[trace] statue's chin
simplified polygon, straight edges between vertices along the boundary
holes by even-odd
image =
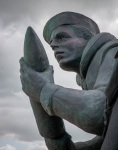
[[[60,68],[66,71],[76,72],[77,73],[79,69],[80,59],[79,58],[75,59],[74,57],[74,59],[70,58],[64,58],[58,61]]]
[[[70,71],[74,72],[74,69],[71,64],[63,63],[59,63],[60,68],[66,71]]]

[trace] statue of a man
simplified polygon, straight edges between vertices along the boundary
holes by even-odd
[[[23,89],[26,94],[30,97],[35,97],[42,106],[47,113],[51,116],[58,116],[72,123],[80,128],[85,131],[99,136],[102,136],[104,132],[104,129],[107,123],[106,122],[107,115],[105,113],[107,103],[106,102],[105,90],[112,74],[113,68],[115,63],[115,59],[114,57],[117,51],[118,46],[118,42],[116,38],[112,35],[108,33],[100,33],[99,29],[96,23],[92,20],[84,15],[72,12],[63,12],[51,18],[47,23],[44,28],[44,38],[51,47],[54,52],[54,55],[59,65],[63,70],[77,72],[76,80],[78,85],[82,87],[83,90],[79,90],[67,88],[55,84],[50,81],[53,77],[53,71],[51,67],[43,73],[39,73],[28,67],[22,58],[20,61],[21,65],[21,77]],[[79,149],[79,144],[75,146]]]

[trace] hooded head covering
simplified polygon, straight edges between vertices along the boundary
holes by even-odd
[[[53,30],[59,26],[64,25],[75,25],[82,26],[90,30],[91,32],[96,34],[100,32],[97,24],[91,19],[79,13],[71,12],[63,12],[61,13],[60,13],[52,17],[46,24],[44,28],[43,33],[44,39],[47,40],[45,41],[49,43],[50,41],[51,34]]]

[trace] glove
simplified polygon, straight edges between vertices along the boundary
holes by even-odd
[[[40,72],[37,72],[29,67],[25,62],[23,58],[21,58],[20,61],[20,66],[21,66],[20,70],[21,76],[20,75],[22,86],[23,91],[27,94],[26,95],[35,99],[38,101],[40,101],[40,94],[42,89],[46,84],[47,83],[54,83],[53,73],[54,71],[53,72],[53,67],[51,66],[49,66],[47,70],[43,72],[39,73]]]
[[[37,72],[29,67],[25,62],[23,58],[21,58],[20,61],[20,66],[21,66],[20,70],[21,76],[20,75],[22,85],[22,89],[26,94],[28,96],[32,98],[38,102],[40,102],[42,106],[47,113],[52,116],[54,115],[52,108],[52,98],[55,92],[61,88],[62,87],[54,84],[53,71],[54,73],[52,66],[48,66],[50,67],[45,71],[40,73],[38,72]]]

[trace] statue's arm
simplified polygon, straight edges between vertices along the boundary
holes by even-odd
[[[42,89],[42,93],[47,94],[44,100],[46,99],[50,101],[51,101],[51,109],[54,114],[55,115],[65,119],[74,124],[85,131],[91,133],[99,135],[101,135],[103,131],[104,123],[104,112],[106,100],[106,97],[104,92],[108,83],[109,80],[112,73],[113,68],[114,64],[114,56],[116,52],[116,50],[112,50],[107,53],[103,61],[99,70],[95,85],[94,86],[92,90],[87,90],[89,91],[84,90],[80,90],[65,88],[61,87],[53,93],[52,96],[49,96],[48,91],[50,91],[51,87],[53,89],[55,85],[44,87],[44,89]],[[45,104],[42,106],[45,107]],[[44,109],[48,112],[45,108]],[[46,90],[47,92],[47,93],[45,92]]]
[[[47,89],[52,89],[58,86],[51,84],[53,85],[49,85],[47,84],[42,90],[43,95],[44,93],[41,103],[43,103],[43,107],[47,112],[48,114],[48,107],[46,106],[49,106],[50,111],[54,113],[53,114],[54,116],[58,116],[70,122],[87,132],[95,134],[100,135],[102,134],[103,126],[103,117],[105,100],[105,96],[103,91],[101,90],[103,89],[98,89],[86,91],[60,87],[60,85],[59,88],[53,95],[49,96],[50,94]],[[47,104],[45,103],[45,99],[47,99]],[[46,90],[47,92],[47,93],[45,92]]]
[[[97,136],[92,139],[88,141],[83,142],[79,142],[75,143],[75,146],[76,150],[100,150],[103,142],[103,138],[98,136]]]

